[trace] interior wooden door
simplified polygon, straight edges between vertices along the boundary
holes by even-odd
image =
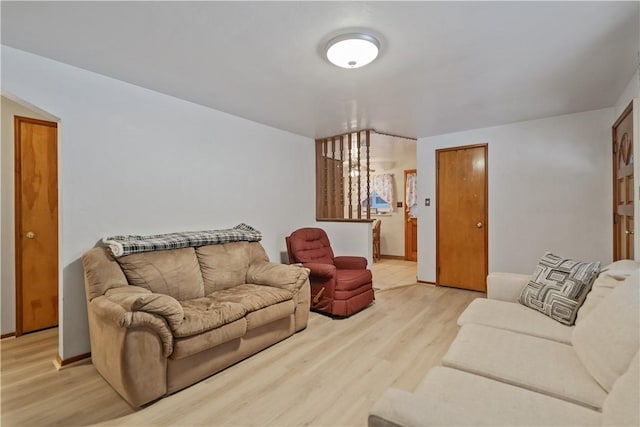
[[[614,226],[614,260],[627,259],[634,259],[634,164],[633,141],[633,104],[631,103],[625,110],[614,124],[612,129],[613,147],[613,182],[614,204],[613,208]]]
[[[414,211],[412,211],[412,205],[415,205],[415,194],[411,194],[411,192],[415,192],[415,183],[417,179],[417,173],[416,169],[404,170],[405,205],[404,215],[405,217],[405,259],[411,261],[417,261],[418,252],[417,233],[418,221]],[[409,189],[409,186],[413,186],[413,189]]]
[[[487,156],[488,148],[487,144],[436,150],[436,165],[437,169],[436,198],[436,284],[485,292],[488,268],[487,179]]]
[[[16,246],[16,335],[58,325],[58,196],[57,173],[57,123],[16,116],[14,124],[15,128],[15,214]]]

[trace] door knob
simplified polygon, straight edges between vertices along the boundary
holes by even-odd
[[[476,225],[477,228],[481,228],[483,227],[483,223],[479,221]]]
[[[30,239],[34,239],[35,237],[35,233],[31,231],[30,231],[26,233],[26,237]]]

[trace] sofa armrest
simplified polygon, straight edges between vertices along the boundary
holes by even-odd
[[[339,256],[334,258],[334,263],[337,269],[366,269],[367,265],[367,259],[363,257],[355,256]]]
[[[532,277],[529,275],[510,273],[494,272],[496,273],[490,273],[487,278],[487,297],[490,299],[500,300],[510,302],[518,302],[521,293],[523,289]]]
[[[132,312],[144,312],[157,315],[162,317],[166,320],[172,331],[175,331],[178,326],[183,322],[184,316],[184,312],[183,308],[178,301],[169,295],[146,292],[138,292],[134,290],[122,291],[123,288],[117,288],[117,292],[109,292],[105,296],[110,300],[122,306],[125,311]],[[137,288],[134,285],[130,288]]]
[[[106,296],[101,296],[95,298],[89,302],[89,310],[92,310],[98,319],[111,325],[127,329],[139,327],[149,329],[157,334],[160,338],[162,343],[164,357],[170,356],[173,350],[173,335],[164,317],[153,313],[142,311],[132,311],[128,310],[122,305]]]
[[[248,270],[246,279],[247,283],[269,286],[287,289],[293,293],[298,292],[303,285],[308,282],[309,273],[309,269],[294,265],[278,264],[270,262],[258,262],[250,265]]]
[[[336,268],[335,266],[330,264],[314,263],[304,263],[303,267],[310,269],[310,277],[316,277],[324,279],[330,279],[335,276]]]

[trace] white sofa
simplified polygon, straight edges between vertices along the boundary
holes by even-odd
[[[388,389],[371,409],[368,422],[370,427],[409,426],[459,426],[463,425],[522,426],[640,426],[640,362],[638,354],[640,343],[640,262],[619,261],[602,269],[578,314],[575,326],[566,326],[518,303],[518,297],[531,276],[505,273],[491,273],[488,278],[488,299],[475,299],[458,319],[460,330],[440,366],[430,370],[413,393],[395,389]]]

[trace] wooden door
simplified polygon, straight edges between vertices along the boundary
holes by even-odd
[[[614,124],[612,129],[613,147],[613,182],[614,204],[613,208],[614,226],[614,261],[622,259],[634,259],[634,164],[633,141],[633,102],[625,110]]]
[[[58,325],[58,196],[57,173],[57,123],[15,116],[15,166],[16,294],[16,335]]]
[[[487,144],[436,150],[436,192],[436,284],[485,292],[488,269],[487,184],[487,152],[488,148]]]
[[[404,212],[405,220],[405,259],[411,261],[417,261],[418,250],[417,239],[417,233],[418,221],[415,212],[410,211],[413,204],[417,204],[415,193],[415,183],[417,179],[417,173],[416,169],[404,170],[405,208]]]

